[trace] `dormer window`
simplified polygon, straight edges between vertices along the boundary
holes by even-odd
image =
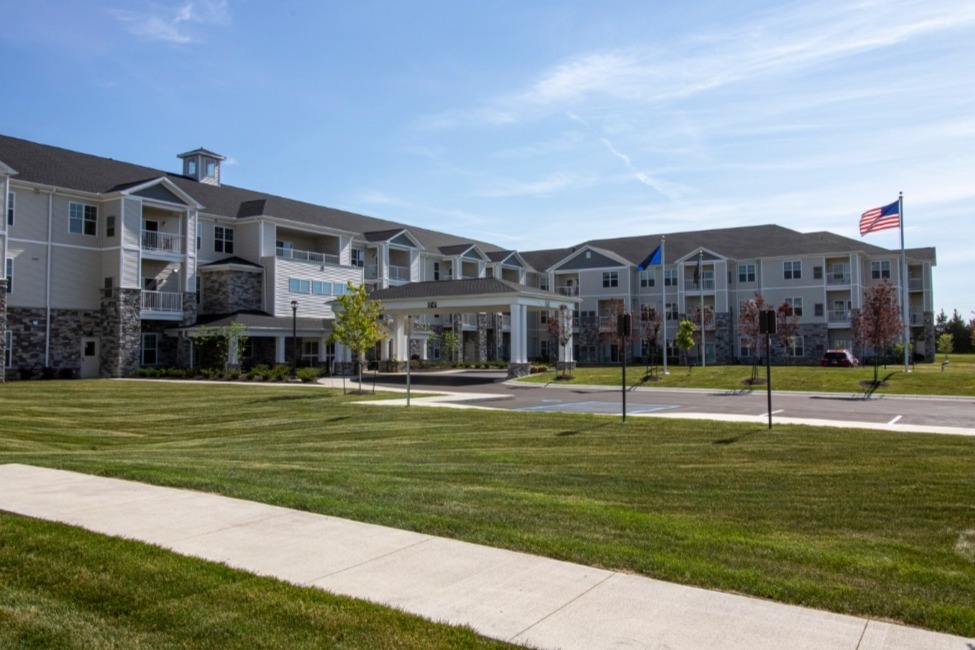
[[[189,159],[186,163],[186,176],[197,177],[197,163],[196,159]]]

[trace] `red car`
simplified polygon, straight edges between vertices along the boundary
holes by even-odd
[[[851,354],[849,350],[843,349],[827,350],[820,362],[822,366],[843,367],[858,367],[859,363],[858,359]]]

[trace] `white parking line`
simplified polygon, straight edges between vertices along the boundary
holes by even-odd
[[[887,424],[896,424],[902,417],[902,415],[898,415],[888,422]]]
[[[784,409],[777,409],[779,410],[774,410],[770,413],[773,415],[778,414],[784,412]],[[768,412],[764,412],[758,417],[766,417],[770,414]]]

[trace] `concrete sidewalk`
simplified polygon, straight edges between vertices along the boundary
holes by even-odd
[[[470,626],[484,635],[531,647],[591,650],[597,648],[636,648],[807,649],[908,650],[929,649],[972,650],[975,641],[887,623],[694,588],[518,553],[209,494],[15,464],[0,465],[0,510],[76,525],[100,533],[134,539],[259,574],[383,604],[439,621]]]

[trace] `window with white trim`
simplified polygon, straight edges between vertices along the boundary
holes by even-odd
[[[88,236],[93,236],[97,235],[97,208],[96,206],[73,202],[69,202],[69,233]]]
[[[794,315],[798,317],[802,317],[803,307],[801,297],[788,297],[784,299],[787,306],[786,315],[790,316]]]
[[[351,265],[360,268],[365,266],[365,249],[353,248],[351,251]]]
[[[141,357],[141,363],[146,366],[157,365],[159,361],[158,348],[158,343],[159,337],[158,333],[146,332],[142,334]]]
[[[309,294],[311,291],[311,283],[309,279],[289,278],[288,282],[289,284],[289,292],[294,293]]]
[[[196,228],[196,250],[200,250],[202,246],[203,226],[202,222],[197,221]]]
[[[872,279],[889,279],[891,276],[891,266],[889,260],[883,260],[879,261],[871,261],[871,275]]]
[[[801,279],[801,268],[802,264],[801,261],[796,260],[794,261],[783,261],[784,279]]]
[[[433,281],[439,281],[441,277],[440,262],[433,262]]]
[[[602,273],[602,287],[607,288],[618,287],[619,283],[618,278],[618,272],[614,271],[608,271]]]
[[[13,356],[12,352],[13,342],[13,335],[12,331],[8,330],[5,333],[4,363],[4,367],[9,368],[12,366],[12,360]]]
[[[668,320],[675,321],[679,319],[679,312],[677,303],[667,303],[665,309],[666,319]]]
[[[14,262],[13,258],[7,258],[6,261],[5,275],[6,277],[6,289],[8,294],[12,293],[13,288],[14,266]]]
[[[7,197],[7,226],[14,226],[15,214],[15,195],[13,191],[9,191]]]
[[[323,295],[328,296],[332,295],[332,283],[324,281],[315,281],[313,280],[311,284],[311,292],[315,295]]]
[[[738,266],[738,279],[739,283],[754,283],[756,280],[756,264],[742,264]]]
[[[348,291],[348,286],[345,284],[336,282],[333,286],[333,292],[335,296],[347,295]]]
[[[319,360],[319,342],[316,340],[303,340],[301,344],[301,359],[302,365],[311,366],[317,365]]]
[[[230,254],[234,254],[234,229],[228,227],[214,226],[214,252]]]
[[[651,288],[655,286],[655,270],[651,269],[647,269],[640,272],[640,284],[641,288]]]
[[[789,350],[789,354],[793,357],[804,357],[804,341],[803,336],[799,335],[792,337],[791,346]]]
[[[665,287],[674,287],[678,286],[678,273],[677,269],[665,269],[663,273]]]

